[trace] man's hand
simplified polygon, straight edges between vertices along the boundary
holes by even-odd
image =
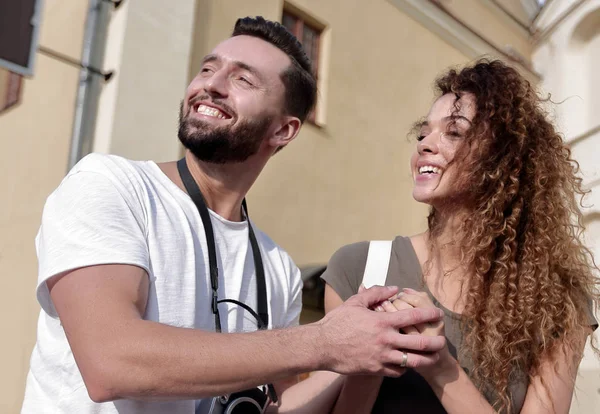
[[[439,357],[437,352],[445,348],[445,336],[406,335],[399,331],[404,328],[430,322],[437,322],[443,318],[443,312],[436,308],[413,308],[395,312],[376,312],[370,309],[393,296],[399,290],[395,287],[381,287],[377,286],[358,293],[327,314],[319,323],[322,329],[323,341],[323,351],[326,355],[326,369],[345,374],[371,374],[398,377],[405,371],[400,365],[403,359],[403,350],[409,354],[407,367],[415,368],[434,365]]]

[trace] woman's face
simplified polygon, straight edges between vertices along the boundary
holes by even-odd
[[[435,206],[458,197],[467,189],[459,184],[462,163],[457,160],[453,163],[456,153],[464,143],[465,134],[472,124],[475,114],[475,100],[472,94],[466,93],[459,96],[452,94],[446,94],[435,101],[428,114],[426,120],[420,125],[416,150],[411,159],[411,169],[414,181],[413,196],[415,200]]]

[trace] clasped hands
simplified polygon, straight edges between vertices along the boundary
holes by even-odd
[[[429,296],[426,292],[420,292],[410,288],[404,288],[398,293],[386,300],[372,307],[372,309],[378,312],[394,312],[408,310],[416,308],[437,308]],[[451,370],[456,361],[449,352],[447,344],[437,353],[439,357],[438,362],[432,365],[418,366],[413,368],[427,379],[437,375],[441,375],[446,369]],[[427,322],[401,328],[400,332],[407,335],[440,336],[445,336],[445,331],[444,320],[441,319],[437,321]],[[416,351],[402,350],[408,358]],[[362,285],[360,291],[366,290]]]

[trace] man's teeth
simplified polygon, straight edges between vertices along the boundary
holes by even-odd
[[[432,173],[439,174],[443,171],[440,168],[432,166],[423,166],[419,168],[419,173],[421,174],[428,173]]]
[[[198,113],[209,116],[216,117],[220,119],[225,119],[226,117],[222,112],[215,108],[210,107],[205,105],[199,105],[197,109],[197,113]]]

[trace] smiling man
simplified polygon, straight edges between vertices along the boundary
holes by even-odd
[[[400,348],[410,352],[409,366],[433,364],[444,344],[443,337],[421,338],[399,334],[402,327],[440,319],[443,313],[433,309],[383,315],[368,308],[394,294],[397,289],[374,288],[355,296],[318,323],[298,327],[302,285],[299,270],[284,251],[251,224],[243,199],[269,159],[295,138],[315,102],[316,88],[309,61],[297,40],[279,24],[259,18],[244,18],[237,21],[232,37],[219,44],[202,62],[201,70],[191,82],[181,104],[179,138],[188,151],[182,160],[160,164],[132,161],[114,156],[91,154],[78,163],[47,200],[36,242],[39,262],[37,297],[42,307],[23,408],[23,413],[180,413],[211,412],[218,400],[206,397],[226,395],[245,390],[251,393],[264,383],[270,386],[256,398],[261,407],[280,396],[279,412],[302,405],[307,413],[316,411],[304,404],[317,404],[321,413],[331,404],[340,385],[336,376],[316,376],[283,392],[285,380],[307,371],[324,370],[342,373],[401,375],[407,365]]]

